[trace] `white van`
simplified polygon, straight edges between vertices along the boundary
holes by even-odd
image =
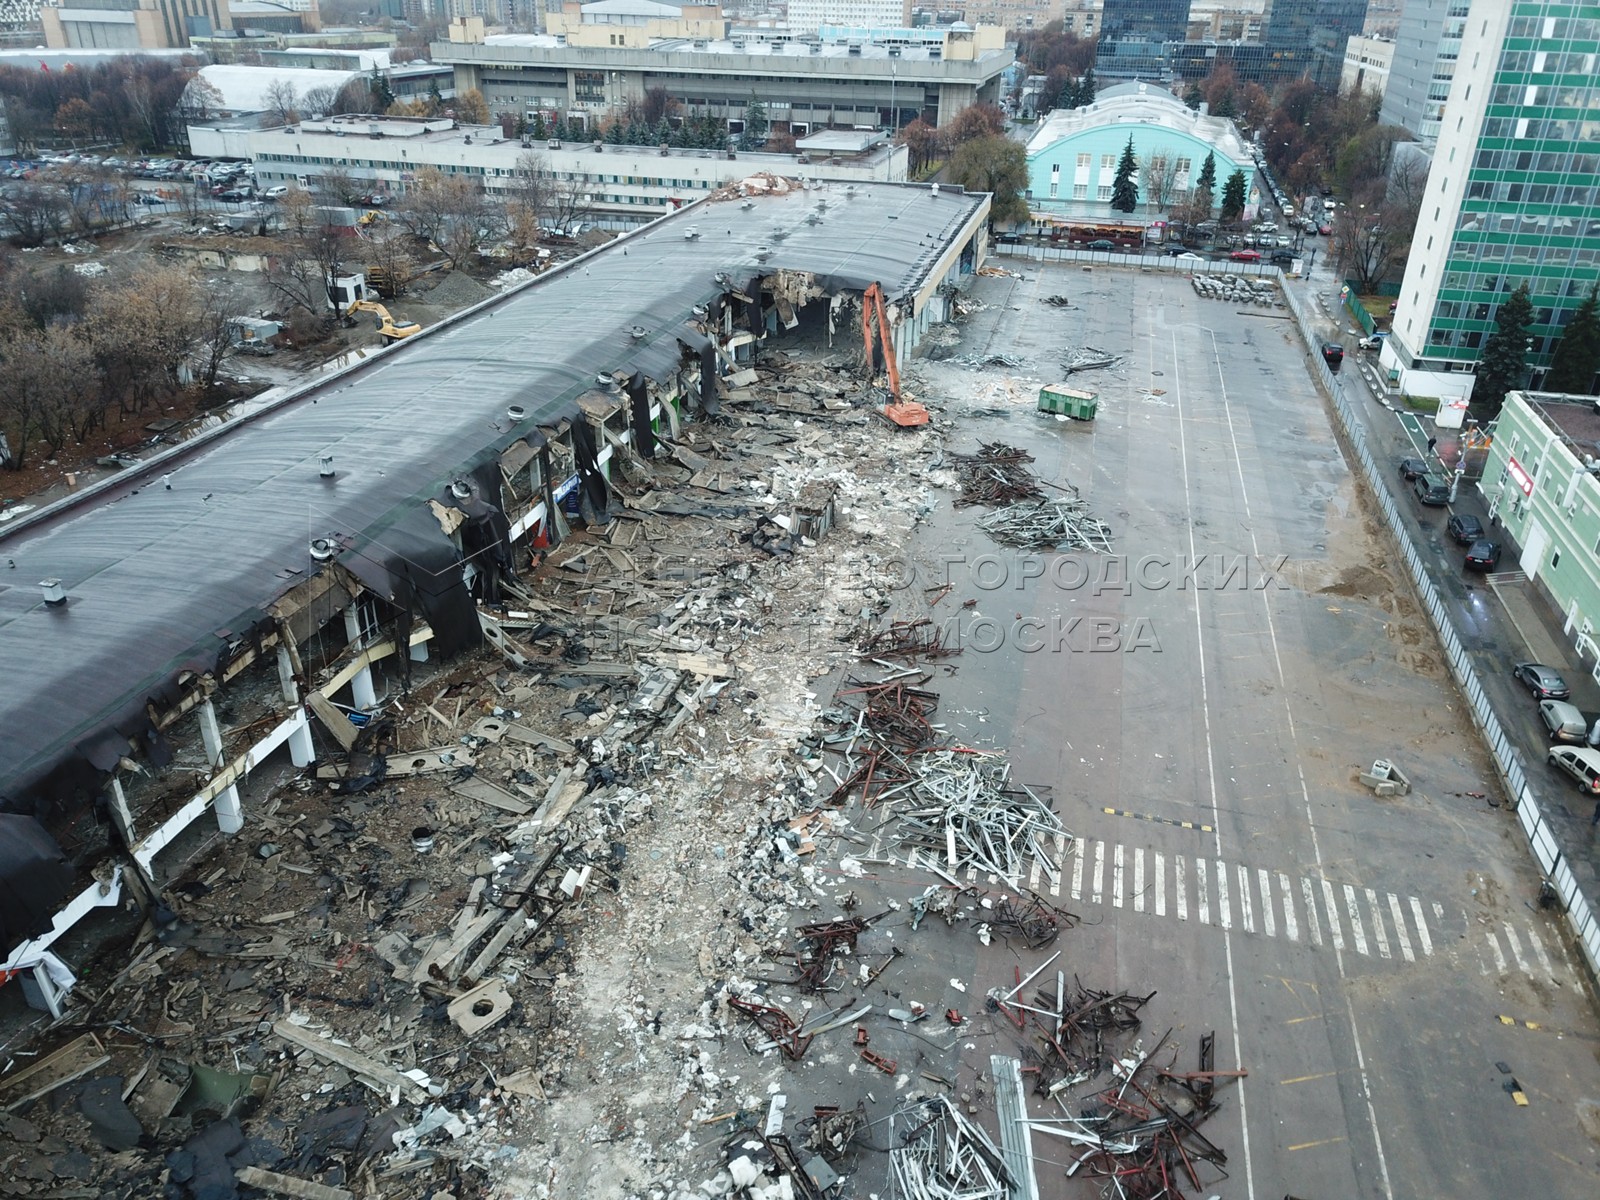
[[[1547,755],[1547,762],[1571,776],[1578,783],[1580,790],[1591,796],[1600,796],[1600,749],[1577,746],[1560,746],[1551,749]]]

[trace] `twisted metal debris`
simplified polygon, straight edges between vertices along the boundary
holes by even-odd
[[[905,1103],[890,1116],[890,1171],[895,1197],[914,1200],[1008,1200],[1012,1180],[999,1151],[982,1127],[964,1117],[948,1097],[934,1096]]]
[[[954,504],[958,507],[978,504],[989,505],[1011,504],[1026,500],[1042,499],[1044,494],[1033,474],[1025,465],[1034,461],[1033,456],[1024,450],[995,442],[985,444],[974,454],[952,454],[951,458],[961,483],[961,492]]]
[[[1074,491],[1070,496],[1007,505],[981,518],[977,524],[991,537],[1002,544],[1035,549],[1083,550],[1095,553],[1109,553],[1111,549],[1111,531],[1107,524],[1089,513],[1087,507]]]

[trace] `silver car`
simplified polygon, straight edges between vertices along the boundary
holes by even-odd
[[[1558,700],[1543,700],[1538,705],[1540,717],[1544,724],[1551,739],[1555,741],[1581,743],[1587,741],[1589,728],[1583,712],[1570,702]]]

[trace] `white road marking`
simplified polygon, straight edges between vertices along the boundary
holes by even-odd
[[[1143,848],[1136,847],[1134,851],[1133,872],[1133,907],[1136,912],[1144,912],[1146,904],[1145,885],[1145,853]]]
[[[1486,930],[1485,936],[1496,965],[1497,971],[1501,974],[1505,974],[1507,970],[1506,960],[1494,933]]]
[[[1266,869],[1258,869],[1258,878],[1263,928],[1263,932],[1270,937],[1276,937],[1273,895],[1270,876]],[[1245,868],[1241,868],[1241,887],[1244,883],[1243,876]]]
[[[1555,975],[1551,962],[1546,953],[1541,940],[1535,930],[1528,928],[1527,934],[1534,952],[1546,976],[1554,981]]]
[[[1283,917],[1286,937],[1291,941],[1298,941],[1298,932],[1293,900],[1293,892],[1289,878],[1285,873],[1279,872],[1278,876],[1283,904]]]
[[[1228,873],[1225,864],[1218,860],[1216,864],[1216,879],[1217,901],[1220,927],[1225,930],[1231,929],[1232,925],[1229,900]]]
[[[1431,956],[1434,952],[1425,916],[1420,901],[1414,896],[1409,899],[1418,935],[1418,942],[1425,956]]]
[[[1075,839],[1073,850],[1074,857],[1070,895],[1073,900],[1081,900],[1084,865],[1084,839]]]
[[[1067,850],[1067,834],[1055,834],[1055,868],[1052,873],[1051,880],[1050,895],[1060,897],[1065,869],[1065,862]],[[1074,838],[1075,844],[1078,839]]]
[[[1103,903],[1103,892],[1105,857],[1105,842],[1097,841],[1095,847],[1092,880],[1092,892],[1091,899],[1093,903],[1098,904]]]
[[[1114,907],[1119,908],[1123,907],[1124,860],[1124,846],[1119,842],[1114,849],[1112,872],[1112,902]]]
[[[1311,880],[1307,878],[1302,878],[1301,882],[1309,932],[1312,943],[1317,946],[1323,945],[1317,907]]]
[[[1374,938],[1381,956],[1386,959],[1392,957],[1390,951],[1382,916],[1382,912],[1374,889],[1366,888],[1365,893],[1374,924]]]
[[[1370,956],[1361,919],[1356,895],[1352,885],[1342,885],[1346,901],[1346,913],[1352,926],[1352,938],[1357,952],[1364,956]]]
[[[1197,858],[1195,862],[1195,885],[1197,897],[1198,918],[1201,923],[1210,924],[1209,898],[1207,884],[1207,865],[1205,860]]]
[[[1322,879],[1321,884],[1329,927],[1330,939],[1335,950],[1343,951],[1344,946],[1341,924],[1332,886],[1328,880]]]
[[[1164,916],[1166,912],[1165,873],[1165,858],[1163,852],[1154,852],[1155,904],[1155,912],[1157,916]]]
[[[1532,972],[1530,966],[1523,956],[1520,942],[1512,925],[1508,922],[1502,922],[1508,944],[1519,968],[1526,974],[1531,976]]]
[[[1414,962],[1415,958],[1405,925],[1403,913],[1398,897],[1393,893],[1388,893],[1387,898],[1391,917],[1395,927],[1397,940],[1404,960],[1408,962]]]
[[[1186,869],[1186,860],[1182,855],[1174,857],[1174,878],[1177,918],[1184,921],[1188,920],[1188,912],[1185,875]]]

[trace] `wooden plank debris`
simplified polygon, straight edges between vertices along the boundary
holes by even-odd
[[[0,1110],[9,1111],[88,1074],[111,1060],[103,1045],[94,1034],[86,1033],[30,1066],[0,1079]]]
[[[325,1060],[341,1066],[366,1085],[381,1094],[387,1094],[396,1089],[416,1102],[425,1102],[429,1098],[426,1086],[394,1068],[372,1059],[350,1047],[319,1036],[315,1031],[297,1026],[287,1018],[274,1023],[273,1030],[280,1038]]]
[[[306,1200],[355,1200],[355,1193],[344,1189],[306,1180],[253,1166],[235,1168],[235,1177],[238,1182],[276,1194]]]
[[[307,695],[307,703],[313,713],[344,750],[349,751],[353,747],[359,731],[346,714],[319,692],[313,691]]]

